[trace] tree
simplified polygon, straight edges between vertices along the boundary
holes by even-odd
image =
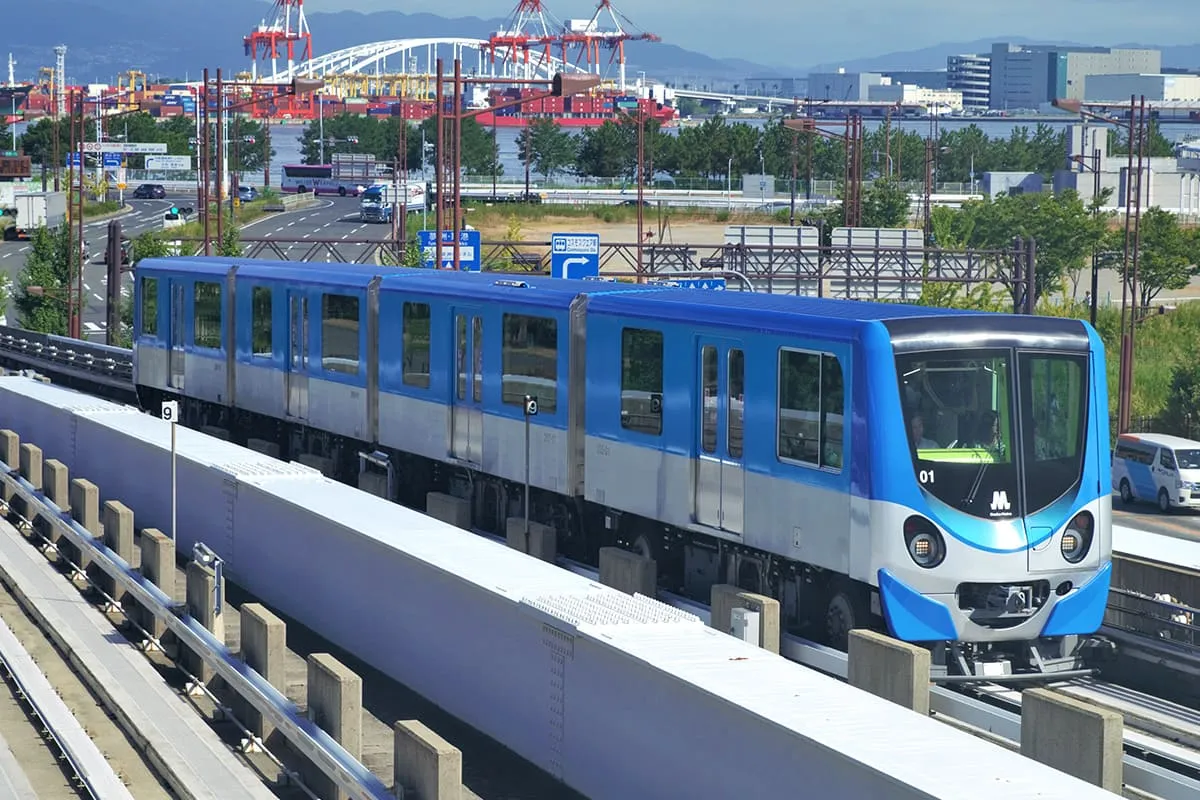
[[[885,178],[876,180],[863,194],[861,227],[874,228],[892,228],[903,227],[909,219],[911,205],[908,193],[897,181]]]
[[[541,173],[548,183],[555,174],[575,164],[578,151],[578,142],[574,136],[560,127],[552,118],[536,118],[518,135],[516,143],[518,152],[523,157],[528,153],[531,164],[536,171]]]
[[[11,133],[5,117],[0,116],[0,149],[7,150],[12,143]]]
[[[231,159],[231,169],[240,173],[252,173],[261,171],[264,167],[269,144],[267,131],[262,123],[251,118],[238,117],[231,125],[230,130],[237,143],[235,148],[231,147],[230,154],[237,153],[236,162]],[[273,148],[270,155],[276,155]]]
[[[1162,290],[1177,290],[1185,288],[1200,271],[1196,265],[1200,258],[1200,242],[1194,234],[1181,228],[1177,216],[1156,206],[1143,211],[1140,223],[1140,248],[1137,272],[1139,300],[1142,307],[1147,306]],[[1114,254],[1120,254],[1121,258],[1116,264],[1117,270],[1126,281],[1132,276],[1125,271],[1123,260],[1125,241],[1125,229],[1112,231],[1109,247]]]
[[[578,154],[577,169],[581,175],[608,178],[626,177],[630,175],[635,158],[629,146],[628,136],[621,126],[610,120],[598,127],[587,129],[583,135]]]
[[[74,276],[79,273],[79,254],[77,248],[72,246],[73,239],[69,225],[63,225],[53,231],[41,226],[33,232],[30,250],[27,255],[25,267],[18,280],[18,293],[14,300],[21,326],[28,330],[50,334],[67,335],[69,326],[68,302]],[[40,287],[40,293],[30,293],[29,287]]]
[[[215,255],[223,257],[241,257],[243,249],[240,240],[240,233],[236,225],[231,222],[225,227],[221,241],[217,243]]]
[[[1200,362],[1187,361],[1172,368],[1171,387],[1168,393],[1166,407],[1162,416],[1163,422],[1172,430],[1184,436],[1188,436],[1195,425],[1200,419]]]
[[[72,116],[78,122],[78,115],[69,115],[57,121],[48,117],[40,119],[28,127],[18,141],[18,147],[35,162],[50,165],[54,165],[54,141],[57,130],[59,165],[66,164],[66,154],[70,148],[70,142],[72,126]],[[85,139],[91,141],[95,139],[95,121],[89,118],[85,124]]]

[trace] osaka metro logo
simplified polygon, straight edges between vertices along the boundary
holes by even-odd
[[[994,514],[1002,514],[1010,512],[1011,506],[1006,491],[1000,490],[993,492],[990,509]]]

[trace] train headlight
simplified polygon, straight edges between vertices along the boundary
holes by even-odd
[[[945,557],[946,551],[944,541],[940,533],[930,521],[920,516],[911,516],[904,523],[904,534],[909,555],[918,566],[929,569],[933,568],[941,564]]]
[[[1069,563],[1075,564],[1083,560],[1089,551],[1093,539],[1094,521],[1090,512],[1083,511],[1074,517],[1063,534],[1060,541],[1060,548],[1063,558]]]

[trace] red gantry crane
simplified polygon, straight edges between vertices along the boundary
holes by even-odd
[[[541,47],[548,61],[552,44],[560,42],[560,37],[551,31],[562,26],[554,17],[547,12],[542,0],[519,0],[518,4],[503,30],[493,33],[489,39],[488,48],[493,65],[499,52],[501,59],[508,58],[514,66],[523,65],[525,74],[519,76],[529,78],[530,51]]]
[[[626,90],[626,64],[625,41],[661,42],[661,37],[655,34],[643,32],[632,32],[635,28],[632,21],[616,10],[610,0],[600,0],[593,17],[589,20],[571,20],[561,38],[563,49],[563,61],[567,60],[567,49],[580,48],[575,63],[582,59],[590,73],[601,74],[601,48],[610,50],[609,64],[616,62],[618,66],[618,81],[621,92]],[[602,16],[607,18],[604,22],[611,24],[611,28],[602,28]]]
[[[313,59],[312,38],[304,11],[304,0],[274,0],[271,22],[264,21],[250,34],[244,38],[245,51],[252,61],[252,79],[258,81],[257,61],[271,59],[271,74],[278,74],[278,61],[282,50],[286,49],[287,65],[290,71],[296,64],[296,44],[301,42],[301,62]]]

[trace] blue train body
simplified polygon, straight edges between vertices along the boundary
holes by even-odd
[[[559,530],[561,551],[594,564],[599,547],[618,544],[657,559],[661,586],[701,598],[718,582],[779,598],[784,620],[842,644],[848,630],[880,618],[903,640],[970,643],[972,656],[1096,632],[1102,620],[1110,571],[1110,484],[1103,346],[1091,327],[1077,321],[773,295],[687,291],[668,286],[212,258],[140,261],[135,292],[135,378],[144,403],[178,397],[187,423],[220,428],[238,440],[267,439],[289,458],[314,458],[334,475],[351,480],[382,463],[389,497],[421,507],[427,491],[449,492],[470,499],[475,526],[496,530],[520,512],[525,471],[525,396],[537,396],[540,412],[530,422],[532,517]]]

